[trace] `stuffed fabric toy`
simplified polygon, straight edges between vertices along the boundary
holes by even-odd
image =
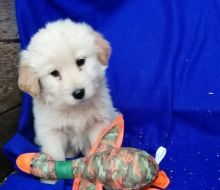
[[[79,158],[74,160],[62,161],[55,161],[48,155],[40,153],[27,153],[19,156],[16,161],[17,165],[22,171],[41,178],[48,179],[71,179],[75,178],[73,188],[75,190],[102,190],[104,186],[113,189],[144,189],[148,190],[157,189],[163,189],[167,187],[170,182],[164,171],[159,171],[158,162],[150,155],[146,152],[138,149],[121,147],[124,131],[124,123],[122,115],[120,115],[114,120],[112,124],[103,131],[87,157]]]

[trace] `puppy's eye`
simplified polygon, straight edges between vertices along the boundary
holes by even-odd
[[[50,73],[53,77],[57,77],[60,76],[59,71],[55,70],[54,70]]]
[[[80,58],[76,60],[76,63],[78,67],[80,67],[84,65],[85,64],[85,60],[87,59],[84,58]]]

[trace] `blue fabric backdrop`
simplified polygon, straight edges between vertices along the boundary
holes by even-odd
[[[113,50],[107,75],[114,104],[124,115],[126,127],[124,145],[142,148],[154,154],[159,145],[163,145],[168,149],[168,153],[161,165],[162,169],[166,170],[171,180],[170,190],[193,190],[197,189],[212,190],[220,190],[220,61],[220,0],[201,0],[197,1],[187,0],[171,0],[167,1],[157,0],[150,1],[144,0],[113,0],[109,1],[97,0],[16,0],[17,19],[22,49],[26,47],[32,35],[47,22],[62,18],[70,18],[75,21],[84,21],[90,24],[99,31],[111,42]],[[4,152],[13,163],[18,155],[25,152],[38,151],[37,147],[33,144],[33,128],[32,123],[31,100],[29,96],[24,95],[19,127],[17,133],[4,147]],[[35,178],[19,172],[10,176],[1,190],[58,190],[71,189],[71,181],[59,181],[55,186],[42,184]]]

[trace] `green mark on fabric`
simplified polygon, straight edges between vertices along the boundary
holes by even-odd
[[[68,161],[57,161],[55,164],[55,168],[56,174],[58,179],[73,179],[72,165],[72,161],[70,160]]]

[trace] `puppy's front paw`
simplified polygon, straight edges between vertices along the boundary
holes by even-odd
[[[52,185],[56,184],[57,180],[52,180],[40,179],[41,182],[47,184],[51,184]]]

